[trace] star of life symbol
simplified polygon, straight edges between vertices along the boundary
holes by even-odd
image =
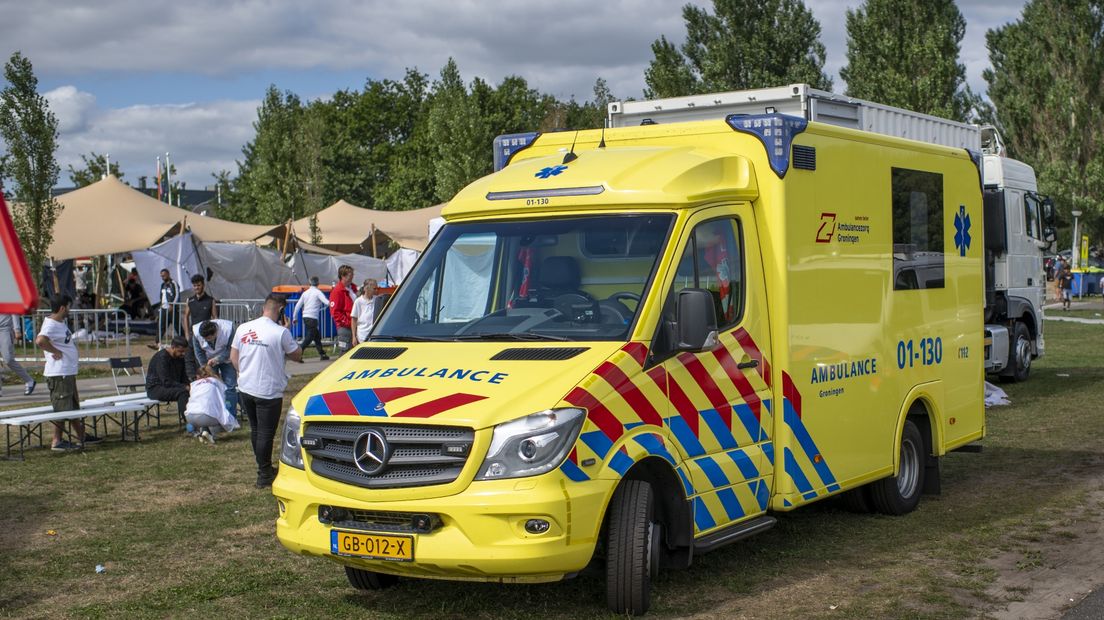
[[[568,169],[566,165],[559,165],[553,166],[546,167],[534,174],[534,176],[542,179],[546,179],[558,175]]]
[[[970,216],[966,212],[965,205],[960,205],[959,211],[955,215],[954,223],[955,231],[954,242],[956,247],[959,251],[961,257],[965,257],[971,243],[971,236],[969,232],[971,224]]]

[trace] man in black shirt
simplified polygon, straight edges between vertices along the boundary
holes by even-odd
[[[148,396],[162,402],[176,402],[181,422],[185,422],[185,411],[188,402],[190,385],[185,370],[184,357],[189,348],[189,342],[182,337],[176,336],[172,340],[168,347],[155,353],[151,359],[146,377],[146,391]]]
[[[178,334],[178,316],[175,304],[178,300],[179,295],[177,284],[172,279],[168,269],[163,269],[159,272],[162,279],[159,295],[159,303],[160,327],[159,340],[165,337],[166,331],[170,337]]]
[[[217,307],[217,300],[205,291],[205,277],[200,274],[194,274],[191,279],[193,294],[186,304],[183,323],[187,339],[192,340],[193,350],[187,357],[185,361],[185,369],[188,377],[193,378],[198,368],[199,346],[194,340],[194,326],[218,318]]]

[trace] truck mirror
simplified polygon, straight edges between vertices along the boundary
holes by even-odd
[[[1045,227],[1043,232],[1044,238],[1048,243],[1052,243],[1056,241],[1056,228],[1050,226]]]
[[[713,348],[717,342],[717,322],[713,296],[708,290],[691,288],[679,291],[677,305],[678,350],[700,351]]]
[[[1055,226],[1055,213],[1053,201],[1049,196],[1041,196],[1042,216],[1044,227],[1053,230]]]

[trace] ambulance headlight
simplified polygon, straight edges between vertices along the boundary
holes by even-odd
[[[299,469],[304,469],[304,464],[300,442],[300,436],[301,418],[294,408],[289,408],[285,418],[283,430],[280,436],[281,440],[280,462]]]
[[[548,410],[503,423],[495,427],[491,444],[476,480],[486,480],[525,477],[541,474],[553,469],[561,464],[575,443],[585,418],[585,411],[575,408]]]

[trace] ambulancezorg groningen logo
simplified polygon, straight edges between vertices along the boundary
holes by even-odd
[[[567,170],[567,165],[558,165],[556,166],[548,166],[535,173],[535,177],[543,179],[547,179],[553,176],[556,176]]]
[[[368,475],[375,475],[381,473],[386,467],[391,456],[392,449],[381,431],[371,429],[361,434],[354,443],[353,450],[353,457],[354,463],[359,470]]]
[[[966,213],[966,209],[964,205],[960,205],[959,211],[955,215],[954,221],[955,233],[954,240],[955,246],[959,251],[961,257],[965,257],[971,243],[971,237],[970,232],[971,222],[969,214]]]

